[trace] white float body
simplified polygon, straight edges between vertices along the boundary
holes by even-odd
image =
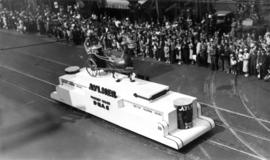
[[[120,82],[116,82],[110,73],[102,76],[92,77],[88,74],[85,68],[82,68],[78,73],[72,74],[67,74],[59,77],[59,84],[54,92],[51,93],[51,98],[101,118],[107,121],[144,136],[159,142],[163,144],[178,150],[203,134],[212,129],[215,125],[212,119],[201,115],[201,108],[195,97],[190,96],[175,92],[169,90],[168,86],[135,78],[135,82],[130,82],[130,78],[123,78]],[[178,98],[184,98],[182,97],[192,99],[193,115],[193,127],[188,129],[178,129],[177,124],[177,110],[174,106],[173,101]],[[120,77],[125,77],[127,76],[119,74]]]

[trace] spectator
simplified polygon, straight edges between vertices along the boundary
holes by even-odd
[[[252,45],[251,46],[250,52],[249,67],[249,73],[252,77],[252,75],[257,75],[256,64],[257,57],[257,53],[255,52],[257,52],[257,48],[255,44],[254,44]]]
[[[243,72],[245,77],[248,77],[249,75],[249,69],[248,71],[249,67],[249,62],[250,54],[247,48],[245,48],[243,56]]]
[[[208,50],[208,53],[210,57],[211,61],[210,59],[211,70],[217,70],[217,66],[216,61],[217,63],[216,58],[217,60],[216,56],[217,58],[217,52],[216,45],[214,43],[213,39],[211,39],[208,48],[209,46]]]
[[[237,73],[237,58],[232,52],[230,55],[230,73],[234,74],[235,76]]]

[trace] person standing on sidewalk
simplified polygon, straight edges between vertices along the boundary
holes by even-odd
[[[217,54],[217,50],[215,45],[212,39],[211,38],[208,50],[209,53],[208,54],[210,55],[211,61],[211,70],[215,71],[216,70],[217,70],[216,58]]]
[[[256,75],[257,73],[256,67],[257,59],[257,51],[258,53],[257,48],[255,44],[251,46],[250,52],[249,67],[249,73],[252,77],[252,75]]]
[[[239,48],[241,49],[238,49],[237,54],[237,74],[242,74],[243,70],[243,49]]]
[[[200,55],[201,49],[201,42],[199,39],[195,41],[196,51],[196,62],[198,66],[201,66],[202,64]]]
[[[232,52],[231,48],[230,50],[230,45],[228,44],[227,43],[224,47],[224,54],[222,58],[223,59],[224,71],[227,73],[229,73],[230,67],[230,55]]]
[[[250,54],[247,48],[244,49],[243,60],[243,72],[245,77],[248,77],[249,75],[249,62]]]

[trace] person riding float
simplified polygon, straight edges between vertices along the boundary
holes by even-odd
[[[84,47],[88,55],[89,54],[91,57],[96,63],[98,68],[104,68],[106,67],[106,63],[105,60],[100,59],[96,56],[103,56],[103,57],[105,56],[103,51],[102,49],[102,45],[100,44],[98,39],[96,35],[92,34],[92,31],[91,30],[87,32],[87,36],[84,43]],[[91,52],[96,52],[93,54],[89,53]]]
[[[124,73],[122,74],[127,74],[130,79],[131,82],[134,82],[135,74],[133,71],[134,70],[132,60],[133,49],[135,48],[133,41],[123,41],[122,46],[123,44],[124,51],[120,51],[121,55],[120,58],[116,57],[114,53],[113,55],[114,50],[108,50],[106,51],[111,53],[105,55],[102,49],[103,48],[98,39],[96,35],[92,34],[89,32],[85,41],[84,44],[85,49],[88,55],[89,55],[88,59],[89,61],[89,58],[92,63],[87,65],[92,69],[104,70],[106,72],[111,72],[113,76],[113,78],[117,78],[115,76],[115,72]],[[122,79],[118,79],[115,81],[120,82],[121,80]],[[119,51],[115,51],[117,52],[119,53]],[[95,66],[94,68],[92,67]]]

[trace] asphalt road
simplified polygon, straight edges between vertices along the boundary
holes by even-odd
[[[254,77],[245,78],[241,76],[237,77],[220,72],[213,72],[206,68],[191,65],[187,66],[170,65],[154,62],[150,60],[140,61],[136,60],[135,65],[138,73],[148,75],[151,81],[169,85],[172,90],[191,95],[196,96],[202,105],[203,114],[209,116],[215,120],[217,126],[211,131],[178,151],[172,149],[95,117],[73,109],[63,104],[53,101],[49,96],[51,92],[55,90],[60,75],[64,74],[64,70],[67,66],[74,65],[83,66],[85,54],[81,46],[75,46],[55,41],[44,36],[30,35],[24,35],[13,32],[1,31],[0,36],[0,159],[36,159],[61,159],[122,160],[137,159],[170,160],[180,159],[187,160],[199,160],[204,159],[209,160],[230,159],[235,160],[270,159],[270,98],[270,84],[259,80]]]

